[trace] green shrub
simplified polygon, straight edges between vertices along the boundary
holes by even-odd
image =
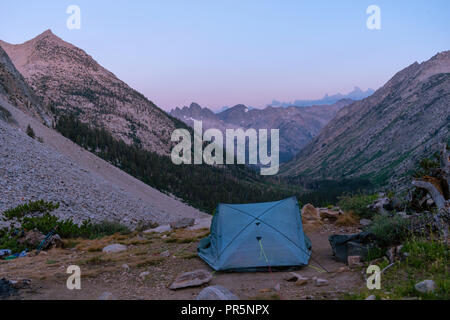
[[[131,233],[129,228],[116,222],[105,221],[98,223],[93,223],[89,220],[85,220],[79,225],[74,223],[72,219],[61,219],[50,214],[50,212],[60,207],[58,203],[47,202],[41,200],[33,202],[30,202],[4,212],[5,220],[17,219],[21,226],[21,229],[28,230],[37,230],[44,234],[48,234],[52,230],[56,232],[62,239],[75,238],[87,238],[92,239],[107,236],[118,233],[125,234]],[[17,241],[23,235],[23,231],[17,230],[13,224],[8,228],[0,229],[0,249],[9,249],[14,252],[18,252],[23,250],[27,247]],[[29,216],[29,214],[41,213],[43,215]]]
[[[415,268],[422,268],[424,264],[428,264],[432,266],[429,271],[438,273],[442,273],[446,271],[448,263],[450,260],[450,251],[447,244],[436,241],[427,241],[415,239],[411,239],[406,242],[403,247],[402,251],[408,253],[407,261],[409,265]]]
[[[117,233],[124,234],[130,234],[131,230],[127,227],[117,222],[104,221],[99,223],[93,224],[90,223],[85,226],[85,233],[86,231],[85,237],[90,238],[97,238],[105,236],[112,235]]]
[[[43,200],[36,201],[31,201],[27,203],[5,211],[3,214],[6,219],[10,220],[14,218],[18,218],[19,219],[27,215],[34,213],[48,213],[54,210],[59,208],[59,203],[47,202]]]
[[[380,246],[385,247],[395,244],[397,244],[408,238],[410,235],[409,228],[409,221],[403,218],[398,216],[390,217],[382,215],[377,215],[368,229],[368,231],[375,235]]]
[[[373,214],[367,207],[370,203],[371,204],[378,199],[378,195],[374,194],[375,195],[356,194],[354,195],[347,195],[339,197],[338,206],[345,211],[352,211],[358,216],[362,218],[371,218]]]
[[[402,251],[408,253],[407,258],[389,270],[383,277],[386,288],[396,297],[413,296],[425,299],[439,299],[446,300],[450,299],[450,276],[449,272],[450,258],[450,251],[447,244],[432,239],[430,240],[413,238],[405,242]],[[432,293],[419,293],[415,288],[416,283],[430,278],[436,282],[436,290]]]

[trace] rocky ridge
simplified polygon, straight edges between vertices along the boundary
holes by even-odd
[[[450,50],[438,54],[429,60],[420,64],[416,62],[398,73],[381,88],[369,97],[341,109],[333,120],[300,153],[296,158],[281,168],[282,175],[305,175],[322,179],[337,179],[361,177],[369,178],[377,184],[384,185],[393,183],[399,180],[412,170],[417,163],[439,149],[438,144],[444,140],[448,141],[450,132],[450,64]]]
[[[171,146],[170,135],[178,125],[184,125],[167,114],[141,94],[120,80],[112,73],[101,66],[90,56],[84,51],[54,35],[52,31],[48,30],[38,36],[22,44],[10,44],[0,40],[0,45],[7,53],[18,70],[23,76],[27,83],[42,100],[44,105],[57,114],[62,113],[75,113],[81,121],[97,127],[104,127],[113,134],[116,138],[124,140],[127,144],[136,143],[142,145],[145,149],[162,154],[170,154]]]
[[[260,129],[280,129],[280,144],[281,160],[285,161],[290,159],[294,156],[317,135],[320,131],[336,114],[343,107],[353,103],[353,100],[347,99],[343,99],[332,105],[327,105],[304,107],[291,106],[286,108],[280,108],[268,107],[264,109],[251,109],[243,105],[238,105],[216,114],[207,108],[202,108],[196,103],[192,103],[189,107],[177,108],[171,111],[171,115],[177,118],[192,127],[195,120],[201,120],[203,124],[203,129],[206,130],[211,128],[220,129],[224,134],[226,129],[234,129],[241,128],[245,130],[252,128],[257,130]]]

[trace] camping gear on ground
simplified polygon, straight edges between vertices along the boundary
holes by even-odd
[[[263,203],[245,204],[219,204],[211,223],[210,235],[200,241],[198,248],[198,255],[215,270],[240,271],[271,270],[271,268],[304,266],[308,264],[311,254],[311,243],[303,230],[301,214],[296,196],[279,201]]]
[[[11,255],[5,258],[5,260],[12,260],[18,258],[26,257],[27,255],[28,249],[23,250],[22,252]]]
[[[375,237],[372,233],[368,232],[363,232],[358,234],[344,235],[332,235],[328,238],[334,254],[339,261],[347,262],[348,256],[361,256],[363,260],[366,257],[369,250],[373,245]]]
[[[12,251],[8,249],[3,249],[1,250],[0,251],[0,258],[5,257],[3,256],[8,256],[12,254]]]
[[[45,237],[41,242],[36,250],[37,250],[37,255],[39,254],[42,249],[46,247],[47,244],[53,235],[55,235],[55,231],[53,230],[51,230]]]

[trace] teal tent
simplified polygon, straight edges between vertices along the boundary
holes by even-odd
[[[284,200],[273,202],[249,204],[219,204],[212,220],[210,235],[200,241],[198,248],[198,255],[215,270],[242,271],[258,270],[262,268],[268,270],[272,268],[302,266],[307,265],[311,254],[311,243],[303,231],[302,221],[298,203],[295,196]]]

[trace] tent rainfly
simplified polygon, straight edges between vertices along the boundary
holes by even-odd
[[[219,204],[212,220],[210,235],[200,241],[198,248],[198,255],[215,270],[239,271],[268,270],[272,268],[303,266],[308,264],[311,254],[311,242],[303,231],[302,220],[298,202],[295,196],[280,201],[263,203],[245,204]]]

